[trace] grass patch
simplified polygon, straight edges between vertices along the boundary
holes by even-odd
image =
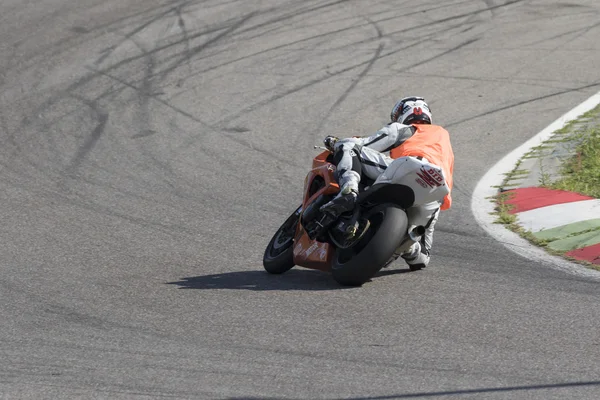
[[[551,188],[565,190],[579,193],[600,199],[600,126],[589,129],[587,136],[576,151],[576,155],[564,164],[561,172],[562,178],[550,185]]]
[[[517,177],[529,175],[530,171],[528,170],[520,169],[516,169],[509,173],[508,173],[504,175],[513,179]]]
[[[514,206],[506,202],[514,195],[509,192],[504,192],[497,195],[495,199],[496,205],[495,210],[497,218],[495,223],[507,225],[511,225],[516,224],[516,216],[510,213]]]

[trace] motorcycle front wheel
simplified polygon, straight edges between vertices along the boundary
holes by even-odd
[[[300,207],[287,219],[274,235],[266,248],[263,258],[263,265],[266,271],[272,274],[282,274],[294,267],[293,254],[293,249],[294,239],[300,216]]]
[[[392,256],[396,248],[406,234],[408,225],[407,215],[404,210],[393,206],[384,205],[371,210],[363,216],[368,219],[370,223],[368,230],[360,240],[352,247],[345,249],[337,249],[332,266],[332,275],[337,282],[345,286],[360,286],[372,278],[388,261]]]

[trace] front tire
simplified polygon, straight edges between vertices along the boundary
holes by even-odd
[[[332,275],[337,282],[345,286],[360,286],[372,278],[389,260],[407,232],[408,223],[406,214],[404,210],[391,206],[382,206],[371,210],[366,216],[371,224],[365,236],[354,246],[348,249],[337,249],[332,266]]]
[[[263,259],[263,265],[266,271],[272,274],[282,274],[294,267],[293,254],[293,250],[294,238],[299,220],[300,216],[300,208],[298,208],[283,224],[274,235],[266,248]]]

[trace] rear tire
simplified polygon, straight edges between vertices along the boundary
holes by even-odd
[[[294,267],[293,252],[294,237],[300,216],[298,212],[299,208],[287,219],[274,235],[266,248],[263,259],[263,265],[266,271],[272,274],[282,274]]]
[[[345,286],[360,286],[372,278],[389,260],[407,232],[407,217],[404,210],[391,206],[381,206],[370,211],[366,216],[372,224],[365,235],[356,245],[349,249],[337,249],[332,266],[332,275],[337,282]]]

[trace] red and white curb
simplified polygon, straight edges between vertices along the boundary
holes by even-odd
[[[535,136],[505,156],[484,175],[478,183],[472,195],[471,202],[471,209],[478,224],[491,236],[512,251],[524,257],[562,271],[579,276],[600,280],[600,271],[596,271],[568,261],[563,258],[550,255],[544,250],[531,244],[517,234],[508,230],[501,225],[494,223],[496,219],[494,212],[495,204],[492,199],[498,194],[497,187],[501,186],[505,178],[505,174],[511,171],[520,159],[534,147],[538,146],[551,137],[555,131],[562,128],[570,121],[576,118],[600,104],[600,92],[599,92],[555,121]]]
[[[505,192],[510,195],[504,202],[513,206],[509,212],[517,217],[517,224],[529,231],[536,237],[548,241],[547,246],[554,250],[564,252],[571,257],[594,264],[600,265],[600,200],[569,191],[555,190],[539,187],[513,189]]]

